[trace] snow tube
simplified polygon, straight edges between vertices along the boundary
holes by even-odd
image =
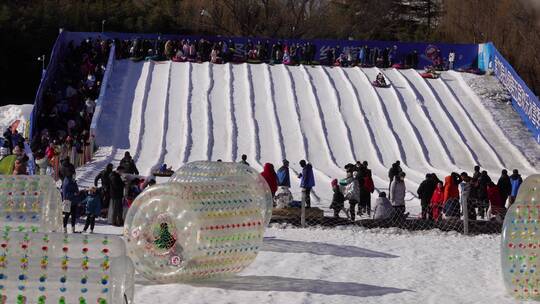
[[[403,64],[397,63],[395,64],[394,65],[393,63],[392,68],[399,69],[407,69],[408,67]]]
[[[165,170],[167,171],[156,171],[152,172],[152,176],[153,175],[157,177],[169,177],[173,175],[174,171],[170,170]]]
[[[373,86],[381,88],[387,88],[391,86],[388,84],[383,85],[376,81],[373,81],[372,84]]]
[[[431,79],[435,79],[439,77],[439,75],[435,73],[432,73],[427,72],[423,73],[420,73],[420,76],[423,78]]]

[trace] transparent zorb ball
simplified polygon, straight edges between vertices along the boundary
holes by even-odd
[[[36,228],[40,231],[45,232],[61,231],[62,225],[61,196],[52,177],[35,175],[31,176],[21,175],[0,175],[0,226],[4,226]]]
[[[261,246],[267,221],[268,208],[272,206],[270,190],[265,181],[252,174],[253,169],[241,164],[198,162],[182,167],[169,183],[152,186],[137,197],[126,216],[125,235],[128,254],[132,259],[138,272],[150,280],[165,283],[196,280],[233,274],[239,272],[248,266],[255,258]]]
[[[54,303],[75,303],[84,304],[97,303],[101,304],[132,303],[134,288],[134,267],[126,253],[124,241],[118,236],[48,233],[39,233],[7,231],[2,231],[0,238],[0,303],[37,303],[41,304]]]
[[[503,225],[501,245],[501,265],[504,283],[507,290],[510,294],[519,299],[534,300],[540,300],[540,277],[539,273],[540,265],[540,233],[539,229],[540,225],[540,175],[534,175],[528,177],[523,183],[520,188],[515,203],[508,209]]]

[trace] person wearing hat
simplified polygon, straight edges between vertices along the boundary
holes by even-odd
[[[90,233],[94,233],[95,220],[101,213],[101,198],[97,191],[96,187],[92,187],[88,190],[88,194],[84,201],[84,204],[86,208],[86,216],[87,214],[85,225],[83,231],[85,234],[87,231],[90,227]]]
[[[344,203],[345,199],[343,194],[338,184],[338,180],[337,179],[333,179],[331,183],[331,186],[333,191],[333,195],[332,202],[329,208],[334,210],[334,216],[335,218],[339,218],[339,213],[344,207]]]

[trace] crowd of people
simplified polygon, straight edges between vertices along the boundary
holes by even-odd
[[[506,202],[510,205],[514,203],[520,186],[523,181],[518,170],[514,169],[512,175],[508,175],[507,170],[502,170],[501,175],[496,183],[492,180],[487,171],[481,171],[479,166],[475,166],[473,175],[469,176],[467,172],[458,173],[452,172],[441,181],[435,173],[428,173],[416,191],[420,200],[422,210],[419,217],[426,220],[439,221],[443,219],[459,219],[467,209],[467,218],[471,220],[484,219],[503,221],[506,211]],[[356,215],[381,220],[406,218],[410,215],[406,210],[406,197],[405,173],[401,167],[400,161],[396,161],[389,170],[388,175],[389,182],[388,193],[380,191],[372,209],[371,203],[373,194],[375,190],[372,174],[367,161],[345,164],[345,177],[341,179],[332,179],[331,184],[333,195],[329,208],[334,211],[334,217],[338,218],[342,210],[348,218],[354,222]],[[282,165],[276,172],[272,163],[265,163],[261,174],[269,185],[274,201],[275,208],[299,207],[294,204],[293,196],[290,190],[291,185],[288,160],[284,160]],[[301,201],[307,209],[311,207],[310,196],[311,191],[315,184],[312,165],[301,159],[300,164],[302,171],[299,175],[302,192]],[[242,155],[240,162],[248,165],[246,155]],[[348,208],[344,205],[348,201]]]
[[[78,218],[83,215],[87,216],[83,232],[87,232],[90,227],[90,233],[93,233],[96,219],[100,217],[106,218],[107,223],[119,227],[123,226],[124,221],[127,211],[136,197],[146,188],[155,184],[155,179],[140,176],[136,165],[129,152],[126,152],[119,164],[116,168],[110,163],[95,177],[93,186],[88,189],[80,190],[75,179],[75,167],[71,164],[67,162],[63,163],[60,172],[62,180],[62,200],[63,222],[64,232],[67,232],[68,220],[71,225],[71,232],[75,233],[75,225]]]
[[[248,39],[245,45],[236,43],[231,40],[225,40],[213,42],[203,38],[196,40],[185,39],[177,40],[163,40],[159,38],[152,39],[116,40],[116,59],[130,58],[135,61],[144,60],[171,60],[177,62],[203,62],[208,61],[213,63],[242,62],[263,62],[274,64],[296,65],[301,64],[318,64],[332,66],[374,66],[385,68],[398,64],[402,67],[408,67],[417,68],[419,63],[419,53],[415,50],[398,57],[398,46],[386,47],[368,47],[367,45],[355,47],[346,47],[342,48],[338,45],[331,47],[323,47],[319,48],[312,42],[299,43],[279,42],[272,43],[268,40],[254,42]],[[315,56],[319,53],[319,59]]]
[[[84,39],[77,47],[73,41],[69,43],[64,51],[63,61],[55,66],[57,67],[49,86],[45,88],[40,108],[36,119],[37,127],[31,142],[30,147],[35,159],[36,169],[36,174],[48,174],[53,176],[57,179],[62,179],[59,173],[62,163],[68,161],[77,167],[82,166],[91,159],[93,147],[91,146],[90,127],[106,66],[112,40],[92,39]]]

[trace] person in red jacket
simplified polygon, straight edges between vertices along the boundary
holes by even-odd
[[[445,177],[443,203],[447,202],[450,199],[459,199],[459,190],[458,186],[459,182],[459,178],[456,173],[453,173],[449,176]]]
[[[491,215],[504,217],[506,210],[506,209],[502,200],[501,197],[499,189],[493,182],[490,182],[487,187],[487,193],[490,204]]]
[[[261,172],[261,174],[269,185],[272,195],[273,198],[277,190],[278,185],[277,178],[273,165],[270,163],[265,163],[263,170],[263,172]]]
[[[435,220],[439,220],[441,216],[441,211],[444,204],[444,189],[442,181],[439,181],[435,190],[432,196],[431,201],[432,218]]]

